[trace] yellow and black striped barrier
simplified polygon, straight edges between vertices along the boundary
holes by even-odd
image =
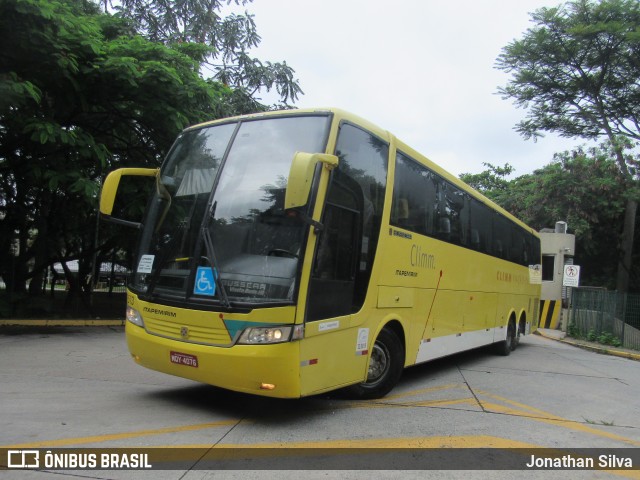
[[[540,300],[540,320],[539,327],[549,329],[557,329],[560,318],[560,313],[562,306],[562,300]]]

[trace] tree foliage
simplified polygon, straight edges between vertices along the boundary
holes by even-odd
[[[509,182],[506,178],[514,172],[514,167],[507,163],[503,167],[495,166],[489,163],[482,163],[488,169],[477,174],[464,173],[459,176],[463,181],[489,198],[494,199],[500,194],[509,188]]]
[[[39,292],[43,270],[58,260],[80,259],[81,278],[90,273],[91,258],[95,251],[97,196],[102,179],[108,171],[124,166],[157,166],[180,130],[193,123],[266,108],[220,82],[203,79],[199,73],[201,60],[209,51],[209,46],[193,43],[156,43],[138,35],[127,20],[101,12],[98,5],[82,0],[4,0],[0,5],[0,37],[4,40],[0,53],[0,275],[13,295],[25,292],[26,281],[30,279],[33,293]],[[103,252],[116,246],[116,237],[101,235],[98,249]],[[73,291],[82,289],[77,276],[67,275]],[[128,233],[121,246],[135,236]]]
[[[220,16],[224,4],[247,5],[251,0],[150,0],[122,0],[114,4],[109,0],[103,0],[106,9],[112,8],[121,16],[131,21],[137,30],[151,41],[171,45],[178,43],[193,43],[208,46],[201,59],[204,66],[212,71],[215,79],[232,87],[238,94],[243,93],[251,100],[261,89],[270,90],[275,89],[284,105],[295,101],[302,91],[291,67],[284,61],[280,62],[262,61],[250,55],[249,51],[260,44],[261,39],[257,32],[254,17],[248,13]]]
[[[513,100],[517,106],[527,110],[526,118],[517,124],[516,129],[526,138],[536,138],[546,132],[554,132],[569,138],[606,138],[612,147],[615,159],[626,184],[637,194],[638,166],[636,155],[624,153],[630,143],[640,140],[640,49],[640,3],[635,0],[575,0],[554,8],[542,8],[532,14],[533,27],[526,31],[523,38],[507,45],[497,60],[497,68],[511,74],[508,84],[499,89],[504,98]],[[639,197],[626,195],[623,235],[619,259],[617,289],[627,291],[634,239],[636,214]]]
[[[640,75],[640,3],[635,0],[577,0],[555,8],[542,8],[532,14],[533,28],[529,29],[521,40],[516,40],[505,47],[497,62],[498,68],[512,74],[509,84],[499,90],[505,98],[513,99],[518,107],[527,109],[527,117],[515,127],[526,138],[539,136],[544,132],[556,132],[566,137],[593,138],[604,136],[611,141],[616,135],[640,139],[640,85],[637,80]]]
[[[619,169],[610,145],[605,143],[601,146],[558,153],[550,164],[531,173],[508,181],[500,177],[500,188],[491,188],[483,192],[513,214],[537,230],[550,227],[560,220],[565,220],[576,237],[576,259],[584,267],[582,284],[615,287],[616,261],[620,251],[621,229],[628,191],[625,186],[625,179]],[[491,168],[478,175],[482,177],[495,177],[495,169]],[[634,289],[640,286],[634,282]]]

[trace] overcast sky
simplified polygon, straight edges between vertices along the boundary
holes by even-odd
[[[503,47],[523,34],[531,25],[529,13],[543,7],[557,6],[561,0],[256,0],[243,8],[254,14],[261,45],[250,53],[262,60],[285,61],[294,69],[304,93],[295,104],[299,108],[333,106],[348,110],[369,120],[392,133],[455,175],[465,172],[475,173],[484,170],[483,162],[503,165],[507,162],[514,166],[516,176],[526,174],[551,162],[554,154],[582,144],[581,140],[562,139],[549,135],[537,142],[525,140],[512,129],[526,113],[495,93],[498,87],[506,84],[509,75],[493,68]]]

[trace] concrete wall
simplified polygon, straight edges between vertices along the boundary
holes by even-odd
[[[542,292],[541,299],[546,300],[559,300],[563,298],[562,293],[562,286],[564,267],[568,260],[573,258],[575,251],[575,236],[571,234],[540,232],[542,255],[555,255],[555,261],[553,277],[552,281],[542,281]]]

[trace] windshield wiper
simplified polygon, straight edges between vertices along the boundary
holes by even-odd
[[[215,266],[219,264],[216,257],[213,243],[209,228],[208,228],[215,215],[215,211],[217,207],[217,200],[211,206],[206,216],[206,219],[202,226],[201,233],[201,237],[204,243],[207,254],[207,258],[211,268],[214,281],[218,287],[219,297],[226,308],[231,308],[231,304],[228,298],[226,290],[221,279],[221,272],[217,275],[215,275]]]

